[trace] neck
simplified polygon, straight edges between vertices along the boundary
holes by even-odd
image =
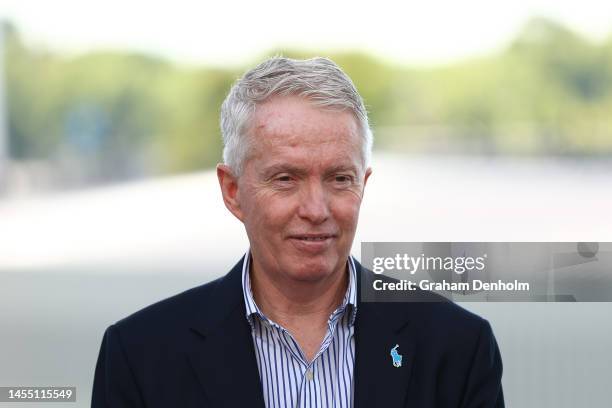
[[[346,262],[341,268],[322,280],[313,282],[303,281],[276,280],[269,274],[262,270],[259,264],[253,259],[250,274],[252,291],[255,301],[262,312],[271,319],[279,324],[286,326],[307,322],[314,325],[325,324],[331,314],[342,302],[349,283],[348,268]]]

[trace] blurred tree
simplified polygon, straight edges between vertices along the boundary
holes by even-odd
[[[612,147],[612,37],[602,44],[594,44],[550,19],[536,18],[529,21],[505,52],[440,67],[414,68],[391,65],[358,51],[328,54],[350,75],[366,102],[379,146],[409,148],[440,137],[443,144],[462,146],[467,151],[560,154],[611,154]],[[67,157],[75,157],[91,182],[145,175],[190,171],[210,167],[221,160],[221,140],[218,125],[220,106],[233,81],[240,75],[242,69],[185,68],[145,55],[115,52],[95,52],[75,58],[68,58],[29,47],[22,42],[15,27],[5,23],[8,88],[7,92],[10,151],[14,159],[63,160]],[[296,50],[283,50],[283,56],[307,58],[320,54]],[[266,55],[278,54],[278,49]]]

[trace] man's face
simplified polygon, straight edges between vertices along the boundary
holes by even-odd
[[[254,267],[262,269],[276,279],[288,279],[294,281],[318,281],[344,269],[355,233],[364,187],[371,170],[365,170],[361,154],[361,139],[356,119],[351,113],[320,109],[300,97],[274,97],[265,103],[257,106],[248,135],[252,147],[234,191],[235,200],[227,206],[244,224],[250,241]]]

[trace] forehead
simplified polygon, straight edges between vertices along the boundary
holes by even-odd
[[[255,160],[275,155],[316,155],[310,160],[325,158],[338,159],[345,158],[349,160],[354,160],[356,155],[360,157],[361,143],[357,121],[351,111],[316,107],[309,101],[303,98],[294,96],[274,97],[257,107],[251,123],[250,140]]]

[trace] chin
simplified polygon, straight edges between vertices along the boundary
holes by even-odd
[[[303,281],[310,281],[314,282],[331,275],[334,271],[336,264],[330,261],[319,261],[315,260],[303,261],[294,263],[290,275],[293,276],[296,280]],[[294,267],[299,264],[299,267]]]
[[[329,273],[325,273],[328,271],[315,271],[317,272],[309,271],[298,271],[292,275],[296,281],[305,282],[317,282],[329,275]]]

